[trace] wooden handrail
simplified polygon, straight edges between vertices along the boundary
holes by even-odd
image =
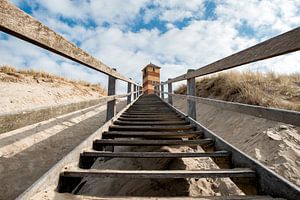
[[[69,59],[93,69],[106,74],[114,77],[121,80],[132,83],[138,85],[130,79],[120,74],[97,59],[81,49],[74,44],[70,42],[63,37],[52,30],[18,8],[6,0],[0,0],[0,30],[14,36],[31,43]]]
[[[300,50],[300,29],[299,27],[292,30],[277,36],[265,41],[246,49],[217,61],[200,68],[194,71],[184,74],[161,83],[163,85],[188,79],[218,72],[240,66],[246,64],[285,54],[293,52]]]

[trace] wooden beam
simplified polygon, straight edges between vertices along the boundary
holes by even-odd
[[[102,139],[100,140],[96,140],[95,139],[94,144],[103,146],[107,145],[124,146],[155,146],[174,145],[188,145],[186,146],[193,145],[202,145],[211,144],[214,142],[210,139],[206,139],[188,140],[135,140],[129,139],[125,140],[116,140],[106,139]]]
[[[86,151],[82,153],[81,152],[81,156],[94,157],[99,157],[120,158],[186,158],[207,157],[226,157],[230,156],[230,153],[226,151],[221,151],[206,153],[208,152],[186,152],[180,153],[160,152],[108,152],[90,151]]]
[[[116,100],[115,99],[108,102],[107,103],[107,108],[106,121],[108,121],[114,117],[116,113]],[[108,81],[108,96],[112,96],[115,95],[116,91],[116,78],[110,75],[109,74]]]
[[[189,78],[197,77],[217,72],[232,68],[246,64],[285,54],[293,52],[300,50],[300,28],[296,28],[292,30],[277,36],[258,44],[246,49],[217,61],[205,66],[198,69],[191,73],[188,73],[169,80],[166,82],[169,83],[176,82],[188,79]]]
[[[114,130],[131,131],[177,131],[190,130],[194,130],[194,126],[190,125],[170,125],[172,126],[164,125],[159,125],[153,126],[149,125],[139,126],[128,126],[130,125],[125,126],[115,125],[111,125],[109,129],[110,131]]]
[[[196,96],[196,86],[195,77],[187,79],[187,95],[192,96]],[[196,102],[192,100],[188,99],[187,100],[187,104],[188,116],[196,120]],[[195,70],[189,69],[187,73],[191,73]]]
[[[245,177],[254,178],[256,173],[252,170],[247,168],[238,168],[236,169],[222,169],[200,170],[194,170],[190,171],[188,170],[136,170],[109,170],[87,169],[77,169],[73,171],[65,171],[61,173],[62,176],[67,177],[80,177],[91,176],[95,178],[165,178],[206,178],[215,178],[238,177]]]
[[[114,77],[121,80],[129,82],[134,83],[133,81],[126,77],[121,75],[106,65],[78,47],[74,44],[70,42],[63,37],[52,30],[18,8],[11,3],[6,0],[0,0],[0,30],[4,32],[14,36],[38,46],[45,49],[81,64],[93,69]]]
[[[108,131],[110,132],[105,132],[102,134],[102,138],[118,138],[135,137],[158,138],[156,137],[167,138],[178,138],[176,139],[184,138],[188,138],[198,136],[196,137],[201,137],[203,136],[203,132],[201,131],[194,131],[176,132],[144,132],[118,131]]]

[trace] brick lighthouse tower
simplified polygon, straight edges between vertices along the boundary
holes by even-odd
[[[153,94],[154,92],[154,85],[160,83],[160,67],[157,66],[151,63],[150,63],[142,69],[143,77],[143,90],[144,94]]]

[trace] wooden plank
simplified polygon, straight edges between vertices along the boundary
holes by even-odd
[[[118,79],[136,84],[132,80],[118,73],[100,61],[90,55],[86,52],[81,49],[74,44],[68,41],[63,37],[52,30],[18,8],[11,3],[6,0],[0,0],[0,30],[14,36],[38,46],[45,49],[81,64],[93,69],[114,77]]]
[[[180,153],[160,152],[108,152],[90,151],[86,151],[82,153],[81,152],[81,156],[94,157],[100,157],[121,158],[185,158],[206,157],[226,157],[230,156],[230,153],[226,151],[220,151],[208,153],[204,152],[188,152]]]
[[[129,121],[120,121],[118,120],[113,122],[115,123],[113,124],[118,125],[142,125],[140,126],[147,125],[186,125],[190,123],[182,120],[180,121],[159,121],[145,122]]]
[[[95,145],[102,146],[110,145],[119,146],[158,146],[171,145],[169,146],[176,145],[188,146],[193,145],[208,145],[213,143],[213,140],[209,139],[181,140],[131,140],[133,139],[125,140],[116,140],[106,139],[103,139],[99,140],[95,140],[93,144],[95,147]]]
[[[166,125],[162,126],[156,125],[158,126],[129,126],[111,125],[109,129],[110,131],[115,130],[119,130],[136,131],[171,131],[190,130],[194,130],[194,127],[191,125],[176,125],[168,126]]]
[[[195,77],[187,79],[187,95],[194,96],[196,96],[196,86]],[[196,102],[188,99],[187,102],[187,104],[188,116],[191,117],[191,118],[196,120]],[[188,73],[191,73],[195,70],[188,70]]]
[[[154,117],[148,118],[133,118],[123,117],[119,117],[118,120],[125,121],[163,121],[178,120],[184,120],[185,118],[174,116],[176,117],[170,118],[159,118],[155,117],[154,119]]]
[[[169,178],[176,178],[174,179],[183,178],[214,178],[237,177],[249,177],[254,178],[256,173],[252,170],[247,168],[225,169],[198,170],[109,170],[87,169],[81,169],[77,169],[72,171],[63,171],[60,176],[69,177],[85,177],[87,176],[97,178],[160,178],[164,179]]]
[[[110,196],[100,197],[81,195],[75,195],[64,193],[56,193],[54,196],[56,197],[52,200],[63,200],[61,199],[68,200],[75,200],[73,199],[80,200],[284,200],[286,199],[279,198],[275,198],[268,196],[249,195],[227,196],[199,196],[187,197],[183,196],[177,197],[153,197],[133,196]]]
[[[107,104],[106,121],[108,121],[115,116],[116,112],[116,100],[114,100],[107,102]],[[116,91],[116,78],[110,75],[109,74],[108,81],[108,96],[112,96],[115,95]],[[115,68],[114,70],[116,70]]]
[[[179,138],[177,139],[184,138],[189,138],[197,136],[200,137],[204,134],[203,133],[202,131],[194,131],[176,132],[136,132],[118,131],[108,131],[110,132],[105,132],[102,134],[102,138],[119,138],[134,137],[157,138],[157,137],[162,138]]]
[[[150,118],[157,119],[176,119],[180,118],[179,116],[175,114],[173,115],[149,115],[133,114],[122,114],[121,117],[130,118],[145,118],[152,119]]]
[[[197,77],[217,72],[232,68],[246,64],[265,59],[277,56],[282,55],[300,50],[300,28],[296,28],[292,30],[277,36],[258,44],[246,49],[217,61],[200,68],[191,73],[185,74],[172,79],[168,79],[167,83],[177,82],[180,81],[185,80],[189,78]]]

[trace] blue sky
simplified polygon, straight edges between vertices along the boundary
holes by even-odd
[[[300,0],[251,0],[247,1],[229,0],[135,0],[51,0],[12,0],[11,2],[46,25],[111,67],[115,67],[119,72],[140,82],[142,77],[140,71],[149,61],[162,67],[162,80],[183,74],[190,68],[198,68],[269,38],[300,26]],[[46,71],[71,78],[106,84],[106,77],[101,74],[15,38],[0,33],[0,64],[7,64],[22,68],[31,68]],[[288,73],[299,72],[299,52],[249,65],[241,68],[248,69],[274,71],[280,73]],[[125,84],[121,84],[120,88],[125,88]]]

